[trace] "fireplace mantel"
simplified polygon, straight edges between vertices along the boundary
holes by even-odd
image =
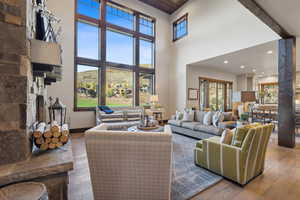
[[[57,199],[61,200],[67,198],[68,172],[73,170],[73,160],[71,140],[66,145],[59,149],[54,150],[46,152],[39,154],[34,154],[28,159],[24,161],[16,163],[5,165],[0,166],[0,187],[2,187],[9,184],[27,181],[33,181],[42,182],[46,185],[49,195],[50,199]],[[57,188],[64,188],[63,194],[52,193],[51,190],[56,191],[57,193]],[[59,198],[56,197],[59,196]]]

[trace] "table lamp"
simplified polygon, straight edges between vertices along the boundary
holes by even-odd
[[[153,95],[150,97],[150,101],[152,105],[151,109],[155,109],[157,104],[159,101],[158,95]]]

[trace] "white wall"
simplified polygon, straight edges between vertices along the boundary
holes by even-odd
[[[54,97],[60,97],[63,103],[67,105],[68,111],[68,115],[70,118],[71,124],[71,128],[83,128],[95,126],[95,116],[94,112],[73,112],[74,86],[74,0],[62,0],[58,2],[57,0],[48,0],[48,8],[58,17],[63,21],[61,23],[63,32],[61,37],[63,53],[63,80],[49,87],[48,94]],[[168,77],[169,71],[171,31],[170,26],[169,17],[170,16],[152,7],[146,5],[136,0],[114,0],[114,1],[136,10],[154,17],[157,19],[156,28],[157,26],[156,53],[156,59],[157,91],[160,99],[160,103],[168,110],[168,92],[169,84]]]
[[[210,69],[205,67],[199,66],[188,66],[187,69],[187,88],[195,88],[199,89],[199,77],[202,77],[216,79],[233,82],[233,91],[235,91],[237,87],[236,75],[230,73],[224,72],[218,71],[220,70]],[[187,107],[198,107],[199,102],[197,101],[191,101],[187,100]]]
[[[186,13],[189,14],[188,24],[189,24],[188,36],[172,44],[173,57],[170,72],[170,94],[169,102],[172,113],[176,108],[182,110],[186,105],[187,94],[186,89],[186,77],[187,65],[193,63],[206,59],[214,57],[232,52],[260,44],[279,39],[278,35],[274,33],[271,29],[264,24],[245,8],[236,0],[191,0],[170,17],[172,22]]]
[[[297,37],[296,40],[296,59],[297,71],[300,71],[300,37]]]

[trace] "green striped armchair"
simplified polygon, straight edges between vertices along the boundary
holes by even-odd
[[[234,146],[220,143],[220,137],[213,137],[208,139],[202,140],[197,143],[194,151],[195,159],[195,164],[199,166],[221,175],[242,185],[246,184],[251,180],[262,173],[264,169],[265,156],[268,142],[274,126],[271,124],[266,125],[261,125],[254,128],[249,129],[243,142],[241,148]]]

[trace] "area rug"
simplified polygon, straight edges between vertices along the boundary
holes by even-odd
[[[197,140],[187,137],[176,134],[173,134],[173,168],[172,177],[171,200],[185,200],[189,199],[204,190],[217,183],[222,180],[222,177],[208,171],[202,168],[198,167],[194,164],[194,153],[193,151]]]

